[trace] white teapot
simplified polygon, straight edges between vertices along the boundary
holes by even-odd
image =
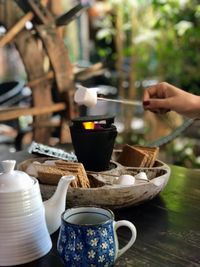
[[[21,171],[15,171],[14,168],[17,161],[11,160],[1,161],[4,172],[0,174],[0,266],[10,266],[29,262],[39,258],[47,254],[50,250],[52,246],[50,235],[58,229],[61,223],[61,214],[65,209],[65,205],[67,190],[70,182],[76,178],[73,176],[65,176],[61,177],[54,195],[48,200],[42,203],[41,195],[38,180]]]

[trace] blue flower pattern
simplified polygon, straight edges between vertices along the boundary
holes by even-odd
[[[113,231],[112,223],[106,223],[102,226],[92,226],[88,228],[84,226],[68,225],[61,225],[61,227],[59,235],[57,248],[60,255],[64,262],[66,267],[106,267],[113,266],[115,259],[115,253],[116,249],[114,240],[113,239],[114,234]]]

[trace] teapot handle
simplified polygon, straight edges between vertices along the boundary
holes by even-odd
[[[137,233],[136,229],[133,223],[130,222],[126,220],[119,220],[121,221],[114,222],[114,226],[115,236],[117,236],[117,229],[120,227],[124,226],[129,228],[131,232],[132,235],[129,241],[123,248],[119,249],[118,249],[116,257],[116,259],[119,257],[129,249],[134,243],[136,239]]]

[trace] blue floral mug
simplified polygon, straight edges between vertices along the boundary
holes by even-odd
[[[57,249],[66,267],[103,267],[113,266],[116,259],[132,246],[136,238],[136,228],[132,223],[126,220],[115,221],[113,212],[111,210],[97,207],[78,207],[74,208],[68,209],[62,214],[62,220],[57,245]],[[117,229],[122,226],[125,226],[129,228],[132,234],[132,235],[129,241],[123,248],[119,249],[117,234]]]

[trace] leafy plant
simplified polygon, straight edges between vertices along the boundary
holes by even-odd
[[[105,16],[99,23],[96,37],[99,43],[97,51],[101,59],[115,62],[119,56],[114,40],[116,33],[116,15],[121,16],[121,25],[120,34],[123,44],[122,49],[125,71],[129,69],[129,58],[134,54],[134,73],[137,82],[137,86],[140,86],[144,80],[155,77],[159,80],[165,80],[187,90],[198,94],[200,84],[199,80],[200,58],[199,50],[200,44],[200,5],[198,0],[158,0],[144,1],[138,0],[134,1],[126,0],[108,0],[112,8],[110,14]],[[134,16],[135,21],[134,24],[130,22]],[[118,9],[121,13],[119,14]]]
[[[197,0],[183,1],[174,0],[168,1],[154,0],[152,2],[157,19],[154,25],[154,29],[158,30],[159,32],[156,43],[156,57],[157,55],[159,73],[162,78],[183,88],[194,93],[199,93],[199,89],[200,83],[199,79],[200,57],[199,53],[200,39],[200,6]]]

